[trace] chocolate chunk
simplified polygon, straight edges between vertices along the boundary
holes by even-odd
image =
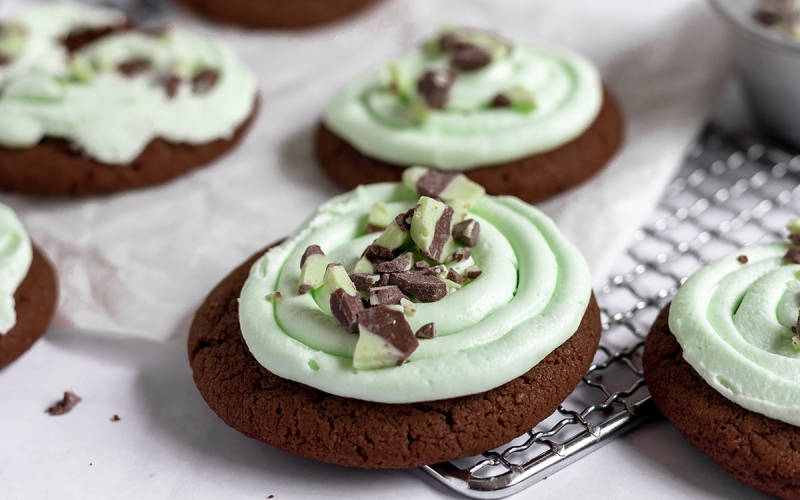
[[[376,272],[383,273],[391,273],[407,271],[411,270],[412,260],[412,254],[409,252],[404,252],[393,260],[376,264],[374,267]]]
[[[446,278],[447,279],[457,284],[461,284],[469,280],[467,277],[463,276],[453,269],[451,267],[448,271]]]
[[[425,274],[432,275],[430,276],[444,277],[447,272],[447,266],[440,264],[435,266],[428,268],[424,270]]]
[[[416,188],[419,195],[434,198],[438,198],[440,193],[447,187],[458,174],[443,172],[432,169],[426,172],[423,176],[419,178],[416,184]]]
[[[753,18],[759,23],[765,26],[769,27],[774,26],[780,24],[783,20],[783,16],[778,12],[772,11],[765,9],[756,11],[753,15]]]
[[[800,246],[791,246],[784,255],[783,260],[787,262],[793,263],[800,264]]]
[[[414,264],[414,268],[417,270],[425,270],[430,268],[430,264],[426,261],[419,261]]]
[[[358,320],[360,332],[359,339],[354,354],[353,361],[355,369],[369,369],[399,366],[417,349],[419,343],[399,306],[380,306],[367,309],[359,313]]]
[[[308,257],[312,255],[325,255],[321,248],[317,245],[309,245],[301,258],[300,264],[301,268],[305,263]]]
[[[451,53],[451,64],[458,69],[464,71],[472,71],[484,68],[492,63],[492,54],[474,44],[467,42],[460,42]]]
[[[380,276],[376,274],[366,273],[348,273],[349,277],[353,283],[357,291],[362,292],[366,292],[370,290],[370,288],[376,284],[380,278]]]
[[[439,45],[440,49],[444,52],[450,52],[454,50],[458,45],[461,41],[460,37],[453,33],[446,33],[441,36],[439,40]]]
[[[421,272],[403,272],[401,273],[395,273],[390,275],[389,283],[400,288],[404,293],[415,296],[423,303],[437,302],[447,295],[447,287],[445,283],[435,276]]]
[[[458,241],[470,247],[474,246],[478,240],[480,232],[480,224],[476,221],[472,219],[467,219],[461,222],[460,222],[453,227],[452,236]]]
[[[358,314],[364,310],[363,298],[359,295],[350,295],[344,290],[340,288],[331,294],[330,301],[330,308],[333,315],[344,329],[355,334],[358,330]]]
[[[797,245],[800,245],[800,233],[796,233],[794,234],[790,234],[788,237],[791,242]]]
[[[744,255],[741,255],[737,257],[737,261],[741,263],[742,264],[747,264],[748,262],[748,257]]]
[[[444,109],[448,102],[450,95],[450,91],[456,79],[456,73],[450,70],[427,70],[420,78],[417,83],[417,91],[422,97],[429,108],[439,110]]]
[[[384,231],[385,227],[376,226],[369,223],[368,222],[365,226],[365,231],[367,234],[377,232]]]
[[[197,73],[192,80],[192,89],[194,93],[199,94],[208,93],[216,84],[219,76],[218,72],[212,69],[206,68]]]
[[[390,274],[382,274],[378,282],[377,281],[376,286],[387,286],[389,283],[390,278]]]
[[[446,247],[451,237],[451,224],[454,211],[452,207],[446,206],[446,207],[440,218],[436,222],[433,237],[427,249],[420,248],[420,253],[424,256],[438,262],[444,261]]]
[[[181,81],[179,77],[174,74],[168,74],[163,76],[160,80],[160,84],[164,89],[165,93],[169,99],[173,99],[177,94],[179,86]]]
[[[466,260],[470,258],[472,253],[472,248],[460,248],[451,255],[450,259],[456,262],[460,262]]]
[[[436,337],[436,330],[435,323],[431,322],[424,325],[419,328],[415,334],[416,338],[428,339],[432,339]]]
[[[394,250],[378,245],[374,244],[365,249],[364,255],[370,262],[375,263],[380,263],[392,260],[394,257]]]
[[[409,299],[397,286],[393,286],[389,286],[375,287],[369,290],[369,302],[370,306],[391,305],[400,305],[402,299]]]
[[[266,295],[265,299],[268,301],[273,301],[278,299],[282,297],[282,296],[281,292],[277,291],[270,293]]]
[[[111,419],[112,422],[116,422],[121,420],[121,419],[116,413]]]
[[[11,62],[11,58],[8,56],[1,52],[0,53],[0,66],[3,66],[8,64]]]
[[[403,311],[406,316],[413,316],[416,314],[417,310],[416,304],[409,299],[405,298],[402,298],[399,305],[403,307]]]
[[[150,61],[143,59],[133,59],[119,63],[116,70],[125,76],[131,78],[135,77],[150,70],[151,66]]]
[[[81,401],[80,397],[70,391],[66,391],[61,401],[57,402],[46,410],[46,412],[53,416],[66,414],[70,411]]]
[[[501,108],[510,107],[512,103],[511,99],[506,94],[501,92],[494,96],[491,102],[491,107],[496,108]]]
[[[474,280],[482,274],[482,271],[476,266],[470,266],[465,270],[467,278]]]

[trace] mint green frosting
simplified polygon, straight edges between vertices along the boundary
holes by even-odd
[[[591,298],[589,269],[580,252],[563,237],[549,218],[516,198],[487,196],[471,210],[469,216],[481,224],[481,236],[470,258],[455,265],[458,270],[475,264],[484,272],[479,278],[435,303],[416,303],[417,313],[407,319],[414,330],[431,321],[436,323],[437,338],[420,341],[420,346],[403,366],[374,370],[354,370],[352,358],[358,336],[344,331],[317,301],[318,291],[298,296],[301,255],[310,244],[318,244],[326,254],[349,269],[377,235],[364,233],[364,224],[375,201],[386,202],[393,214],[405,211],[417,203],[418,195],[401,184],[388,183],[361,187],[324,203],[315,214],[282,244],[273,248],[254,264],[239,297],[240,328],[251,352],[262,365],[277,375],[341,396],[387,403],[407,403],[455,397],[486,391],[522,375],[576,332]],[[273,291],[280,291],[281,299],[270,302],[264,298]]]
[[[108,36],[81,49],[71,61],[58,39],[77,29],[118,24],[125,19],[117,12],[60,4],[37,8],[13,22],[25,28],[26,36],[21,53],[0,69],[0,88],[6,88],[0,95],[0,145],[16,148],[32,147],[45,136],[67,139],[80,151],[103,163],[126,164],[134,160],[151,140],[158,138],[177,143],[199,144],[231,136],[235,130],[251,113],[256,93],[256,79],[225,44],[179,30],[173,30],[162,36],[129,31]],[[193,74],[203,67],[219,71],[219,79],[209,92],[200,94],[193,93],[190,82]],[[147,59],[154,70],[132,78],[126,77],[115,70],[118,64],[133,59]],[[170,99],[159,82],[168,72],[184,78],[174,98]]]
[[[402,166],[421,165],[446,170],[464,170],[501,163],[548,151],[567,143],[585,131],[597,117],[603,101],[602,83],[598,71],[587,59],[567,51],[518,44],[510,56],[477,71],[460,73],[452,89],[449,103],[445,110],[432,113],[430,120],[421,126],[412,121],[409,106],[403,104],[387,87],[386,67],[368,74],[345,87],[330,103],[324,113],[324,124],[365,155]],[[528,113],[506,108],[491,108],[487,105],[497,93],[508,91],[518,85],[532,92],[537,108]],[[420,51],[394,61],[414,83],[426,69],[449,67],[445,55],[431,60]]]
[[[0,203],[0,335],[4,335],[13,328],[16,323],[16,317],[14,293],[27,274],[32,261],[32,248],[30,240],[21,222],[12,209]]]
[[[796,325],[800,308],[800,265],[785,262],[782,258],[788,248],[788,243],[749,247],[722,258],[702,268],[682,286],[672,303],[668,324],[683,349],[683,356],[708,384],[728,399],[745,408],[793,425],[800,425],[800,344],[794,347],[791,327]],[[744,265],[736,259],[743,254],[749,261]]]

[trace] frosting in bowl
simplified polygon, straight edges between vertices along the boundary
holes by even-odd
[[[478,70],[457,72],[447,105],[422,124],[413,121],[413,107],[399,99],[387,83],[387,69],[383,67],[359,78],[336,95],[324,112],[324,124],[365,155],[400,166],[422,165],[443,170],[464,170],[501,163],[548,151],[567,143],[585,131],[597,117],[603,101],[602,82],[597,69],[585,58],[565,50],[517,44],[510,54]],[[415,83],[426,70],[447,68],[449,59],[444,55],[432,56],[421,50],[392,61],[392,69]],[[520,88],[531,94],[535,103],[534,110],[522,112],[512,107],[491,107],[491,101],[497,94]]]
[[[174,143],[200,144],[231,136],[252,112],[256,91],[256,79],[225,44],[179,30],[173,30],[157,35],[134,31],[119,32],[101,38],[70,55],[59,40],[72,32],[88,27],[120,25],[126,19],[121,14],[66,5],[52,5],[35,10],[9,24],[22,33],[19,51],[8,63],[0,67],[0,145],[13,148],[32,147],[46,136],[67,139],[77,150],[105,164],[127,164],[134,160],[152,139],[161,138]],[[212,86],[199,91],[192,81],[203,71],[216,73]],[[135,75],[125,75],[119,68],[126,63],[146,61],[146,67]],[[166,87],[171,78],[171,93]]]
[[[728,399],[745,408],[793,425],[800,425],[800,345],[792,328],[797,324],[800,307],[800,265],[783,261],[790,244],[772,244],[749,247],[722,258],[702,268],[682,286],[672,303],[668,325],[683,349],[683,356],[710,386]]]
[[[28,235],[19,219],[12,209],[0,203],[0,335],[6,334],[16,323],[16,317],[14,293],[26,276],[32,261],[32,247]]]
[[[552,221],[536,209],[515,198],[486,196],[471,209],[468,216],[481,224],[481,236],[469,259],[458,263],[459,267],[477,264],[484,273],[464,288],[433,303],[417,303],[417,314],[407,319],[413,330],[435,321],[438,337],[422,341],[403,365],[375,370],[354,370],[352,357],[359,336],[346,332],[315,298],[316,293],[298,294],[301,255],[308,246],[317,243],[334,262],[340,262],[349,269],[376,235],[363,233],[365,222],[375,201],[385,202],[395,214],[411,209],[419,198],[412,189],[396,182],[359,187],[324,204],[288,240],[273,248],[254,264],[240,295],[239,308],[241,331],[252,354],[262,365],[275,374],[339,396],[386,403],[407,403],[456,397],[490,390],[523,374],[569,338],[578,329],[592,294],[588,266],[579,251],[562,236]],[[278,291],[282,298],[268,301],[267,297]]]

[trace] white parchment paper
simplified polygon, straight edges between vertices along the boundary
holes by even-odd
[[[726,69],[726,41],[722,27],[703,2],[690,0],[662,2],[574,0],[554,3],[543,0],[389,0],[349,20],[327,27],[299,32],[244,31],[207,24],[183,13],[175,13],[170,21],[227,39],[259,76],[262,102],[260,116],[242,146],[213,165],[163,186],[107,197],[55,201],[4,195],[0,198],[19,212],[32,236],[56,264],[61,282],[61,303],[52,330],[83,329],[110,335],[134,335],[156,340],[183,341],[196,306],[222,277],[254,252],[287,235],[323,201],[342,191],[321,174],[313,155],[313,132],[323,107],[336,90],[357,75],[399,53],[410,50],[445,22],[493,29],[514,40],[566,46],[585,54],[601,67],[604,78],[621,103],[626,117],[627,137],[624,149],[605,171],[585,185],[540,205],[587,256],[596,283],[603,283],[609,267],[656,201],[714,102]],[[10,15],[30,5],[24,0],[4,0],[0,15]]]

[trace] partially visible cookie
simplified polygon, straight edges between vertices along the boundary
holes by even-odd
[[[444,28],[439,35],[426,41],[418,51],[403,55],[353,82],[337,93],[326,108],[316,135],[316,155],[323,169],[335,182],[348,190],[360,184],[400,180],[403,170],[417,165],[450,173],[463,173],[494,195],[512,195],[532,204],[585,182],[611,160],[624,141],[623,114],[609,90],[604,86],[597,68],[589,60],[566,50],[523,44],[514,44],[490,32],[460,28]]]
[[[610,92],[606,89],[603,95],[603,105],[596,119],[580,136],[553,150],[498,165],[471,169],[463,173],[486,188],[487,193],[495,195],[512,195],[531,203],[539,202],[582,183],[602,169],[616,153],[624,137],[622,116],[619,107]],[[337,184],[346,189],[352,189],[361,184],[399,181],[406,167],[391,164],[363,154],[321,122],[316,133],[316,154],[322,168]]]
[[[154,31],[136,30],[130,18],[118,12],[56,3],[35,9],[15,19],[0,22],[0,156],[0,190],[45,196],[79,196],[110,193],[161,183],[215,160],[239,142],[256,115],[258,103],[255,77],[223,43],[178,30],[166,29]]]
[[[340,465],[370,468],[398,468],[419,466],[477,454],[505,443],[523,434],[552,413],[580,381],[591,363],[600,337],[599,309],[593,297],[576,333],[523,376],[488,392],[453,399],[404,404],[385,404],[335,396],[272,374],[255,360],[244,341],[239,324],[238,298],[251,267],[264,252],[259,252],[224,279],[211,293],[197,312],[190,331],[188,350],[195,383],[208,404],[229,426],[250,437],[298,455]]]
[[[376,0],[212,0],[175,0],[179,3],[212,21],[221,22],[252,28],[266,28],[299,29],[326,23],[345,17],[375,2]]]
[[[759,490],[787,499],[800,499],[800,431],[797,427],[746,409],[724,397],[707,383],[683,357],[682,348],[670,330],[668,322],[670,307],[666,306],[661,312],[647,337],[643,360],[644,373],[651,395],[661,411],[692,444],[739,480]]]

